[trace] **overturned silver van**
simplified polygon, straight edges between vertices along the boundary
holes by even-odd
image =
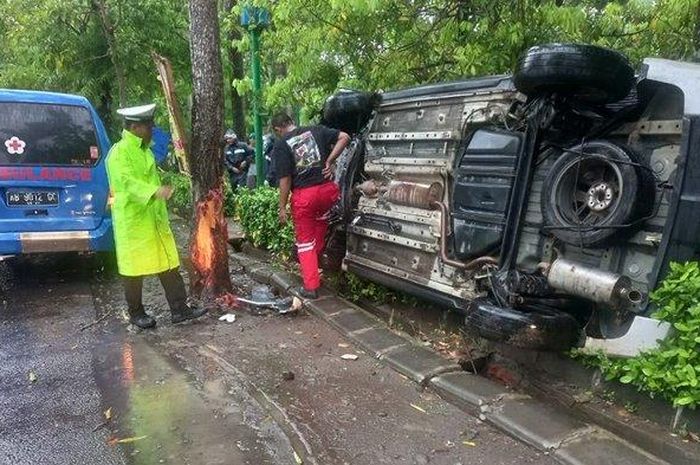
[[[671,262],[694,259],[700,237],[700,65],[648,58],[636,73],[622,54],[590,45],[552,44],[530,48],[522,57],[514,74],[423,86],[370,96],[345,92],[330,98],[324,110],[324,122],[354,133],[356,137],[337,168],[343,194],[327,250],[328,258],[358,275],[463,311],[467,329],[485,338],[525,348],[559,351],[584,344],[629,356],[661,339],[669,328],[647,317],[653,311],[647,297],[663,277]]]

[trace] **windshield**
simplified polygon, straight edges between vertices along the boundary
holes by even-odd
[[[87,108],[78,106],[32,103],[0,102],[0,156],[0,165],[56,165],[93,166],[98,160],[100,155],[91,114]]]

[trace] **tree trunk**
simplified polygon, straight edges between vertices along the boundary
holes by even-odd
[[[223,135],[223,86],[217,5],[214,0],[189,0],[191,53],[193,85],[192,132],[189,164],[192,178],[193,198],[195,204],[190,250],[192,266],[191,287],[194,295],[205,299],[219,297],[232,291],[228,267],[227,228],[223,213],[223,154],[221,142]]]
[[[93,0],[93,6],[98,14],[107,45],[109,54],[115,73],[118,89],[120,107],[126,106],[126,82],[125,73],[119,55],[119,50],[112,20],[110,16],[108,7],[105,0]]]
[[[695,16],[694,40],[694,49],[695,54],[694,55],[695,61],[700,61],[700,2],[698,2],[696,7]]]
[[[227,44],[228,57],[232,72],[232,80],[242,80],[245,76],[244,64],[242,54],[234,47],[233,42],[241,39],[240,30],[238,26],[233,24],[227,38],[228,42]],[[233,128],[241,140],[246,140],[245,108],[243,97],[239,95],[237,90],[233,84],[229,81],[231,103],[233,122]],[[225,9],[229,14],[237,2],[236,0],[226,0]]]

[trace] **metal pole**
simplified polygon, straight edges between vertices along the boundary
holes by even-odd
[[[259,188],[264,182],[264,165],[262,148],[263,142],[263,128],[261,110],[261,81],[260,44],[260,38],[261,28],[255,26],[249,28],[251,45],[251,58],[253,89],[253,103],[254,121],[255,143],[256,184]]]

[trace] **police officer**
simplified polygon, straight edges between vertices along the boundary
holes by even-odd
[[[194,309],[187,304],[187,296],[183,280],[179,272],[179,259],[173,235],[170,228],[166,204],[173,191],[172,187],[161,185],[153,153],[149,147],[151,142],[155,104],[120,109],[116,112],[126,120],[121,140],[112,147],[107,157],[107,170],[111,193],[113,197],[112,216],[118,268],[120,274],[123,278],[130,322],[141,328],[153,328],[157,321],[145,312],[142,302],[142,285],[144,276],[157,275],[164,289],[171,312],[171,322],[177,323],[203,316],[207,310],[202,308]]]

